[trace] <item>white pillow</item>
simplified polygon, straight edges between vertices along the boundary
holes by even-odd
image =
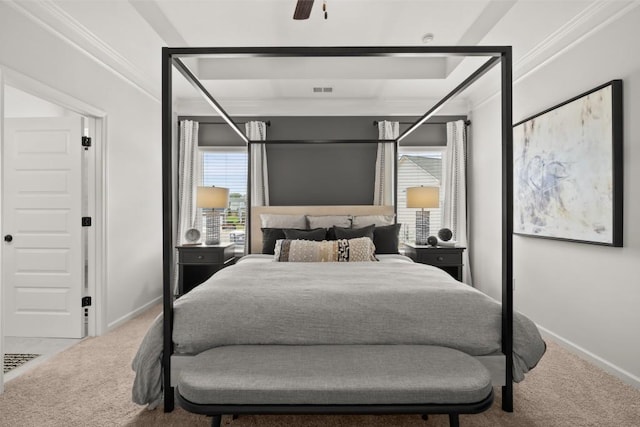
[[[310,229],[321,228],[331,228],[335,226],[347,228],[351,227],[351,217],[348,215],[327,215],[317,216],[307,215],[306,217],[308,221]]]
[[[262,228],[282,228],[305,229],[307,228],[305,215],[298,215],[276,214],[260,214]]]
[[[395,215],[362,215],[358,216],[353,216],[352,223],[352,228],[359,228],[364,227],[375,224],[377,226],[383,226],[390,225],[394,224]]]

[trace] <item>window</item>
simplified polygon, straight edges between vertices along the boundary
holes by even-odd
[[[415,242],[416,208],[406,208],[406,191],[407,187],[426,186],[436,186],[440,188],[440,208],[444,199],[443,172],[443,160],[445,147],[399,147],[398,156],[398,169],[397,186],[398,190],[397,221],[402,224],[400,234],[400,242]],[[438,230],[442,227],[442,221],[441,208],[429,209],[430,214],[430,230],[429,235],[437,235]]]
[[[221,215],[221,242],[229,241],[244,244],[245,238],[246,210],[247,180],[247,149],[234,147],[207,148],[201,147],[200,152],[201,168],[201,186],[216,186],[229,188],[229,205]]]

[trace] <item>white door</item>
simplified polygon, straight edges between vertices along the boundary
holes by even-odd
[[[81,300],[83,291],[82,274],[82,230],[81,225],[82,177],[81,116],[48,118],[5,119],[5,138],[3,150],[3,243],[4,331],[6,336],[26,336],[80,338],[84,333]]]

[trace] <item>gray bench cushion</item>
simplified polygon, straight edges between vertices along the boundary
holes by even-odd
[[[248,345],[219,347],[201,353],[179,374],[177,385],[179,393],[189,401],[199,404],[316,404],[320,405],[359,404],[461,404],[478,402],[487,397],[491,390],[491,377],[487,369],[473,357],[459,351],[444,347],[420,345],[337,345],[303,346]]]

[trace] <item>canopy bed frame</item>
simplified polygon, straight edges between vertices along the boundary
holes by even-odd
[[[174,406],[174,393],[171,370],[174,294],[172,284],[172,274],[174,250],[174,182],[175,174],[174,163],[175,143],[173,123],[174,119],[172,107],[172,75],[174,67],[186,78],[247,145],[258,142],[249,140],[234,121],[181,60],[185,57],[205,56],[210,57],[286,57],[290,58],[335,57],[384,57],[475,56],[488,58],[480,67],[437,103],[395,140],[395,146],[438,111],[446,102],[463,91],[499,63],[501,68],[502,189],[502,277],[501,344],[505,362],[505,376],[502,391],[502,409],[509,412],[513,411],[513,258],[512,238],[513,234],[512,195],[513,191],[512,116],[512,52],[510,46],[432,46],[428,47],[238,47],[162,48],[162,124],[163,258],[163,355],[164,411],[171,411]],[[255,232],[257,224],[250,218],[264,208],[255,208],[255,212],[248,215],[250,223],[246,229]],[[394,177],[394,210],[396,203],[395,188],[396,182]],[[300,143],[311,143],[320,141],[296,141]],[[278,208],[274,206],[270,212],[278,212]],[[248,209],[250,209],[250,195],[248,194]]]

